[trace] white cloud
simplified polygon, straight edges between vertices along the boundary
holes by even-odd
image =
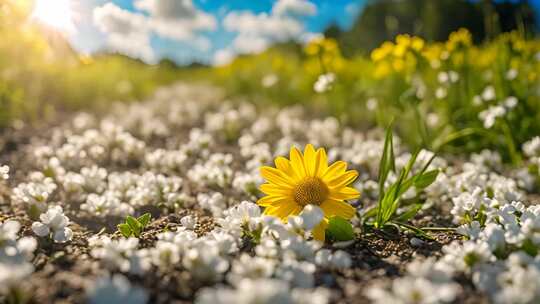
[[[216,29],[217,23],[214,16],[197,9],[193,4],[191,0],[139,0],[135,2],[135,7],[140,10],[145,11],[149,13],[149,22],[150,26],[155,33],[166,38],[188,42],[195,39],[197,32],[202,31],[210,31]]]
[[[239,34],[234,40],[232,45],[236,51],[236,52],[241,53],[258,53],[264,51],[268,47],[271,41],[267,38],[260,36],[245,34]]]
[[[113,33],[109,35],[108,40],[109,46],[113,49],[118,52],[134,58],[139,58],[147,62],[155,62],[155,57],[154,52],[150,44],[150,39],[148,34],[140,33],[134,33],[127,35]]]
[[[94,22],[102,32],[106,32],[129,35],[135,32],[147,31],[147,21],[144,15],[130,12],[119,7],[112,3],[108,3],[100,7],[95,8],[93,14]]]
[[[150,34],[147,21],[145,16],[122,9],[110,2],[105,5],[95,8],[93,12],[93,17],[95,25],[103,32],[108,33],[106,40],[107,46],[114,51],[133,57],[148,61],[154,61],[154,54],[150,44]]]
[[[302,21],[302,17],[311,16],[316,14],[316,6],[311,2],[304,0],[279,0],[274,5],[270,14],[266,13],[255,14],[249,11],[239,12],[231,12],[226,15],[223,21],[223,25],[226,30],[230,32],[235,32],[238,34],[234,40],[230,48],[222,50],[222,53],[215,57],[215,63],[222,62],[221,57],[228,58],[236,53],[258,53],[264,50],[274,42],[281,42],[289,40],[294,40],[302,42],[306,40],[312,34],[307,32]]]
[[[211,47],[211,43],[207,38],[197,35],[202,31],[216,30],[217,24],[214,16],[197,9],[193,4],[192,0],[139,0],[134,3],[135,9],[149,13],[147,15],[123,9],[110,2],[95,8],[93,12],[94,23],[103,32],[107,34],[107,43],[110,48],[121,53],[148,61],[154,61],[154,56],[150,41],[150,36],[153,32],[158,36],[173,40],[185,42],[202,51],[208,51]]]
[[[214,65],[219,66],[225,65],[229,63],[234,59],[235,55],[235,54],[232,50],[227,48],[227,49],[218,50],[214,55],[214,57],[213,61]]]
[[[237,32],[241,34],[253,36],[259,36],[273,40],[284,41],[282,40],[291,39],[301,34],[304,30],[303,25],[297,20],[292,18],[282,17],[274,15],[270,15],[263,13],[256,15],[250,12],[230,12],[225,18],[223,23],[226,30],[233,32]]]
[[[170,19],[186,18],[190,18],[194,17],[197,13],[197,11],[193,4],[191,0],[139,0],[135,2],[135,7],[140,10],[149,12],[153,16],[157,18]]]
[[[208,14],[200,13],[189,19],[175,19],[153,18],[149,18],[149,23],[152,30],[157,34],[164,37],[175,40],[188,42],[195,37],[198,31],[208,31],[216,29],[216,22],[214,17]]]
[[[290,16],[294,17],[311,16],[315,15],[317,11],[317,7],[312,3],[308,1],[304,0],[278,0],[273,7],[273,14],[280,16]]]

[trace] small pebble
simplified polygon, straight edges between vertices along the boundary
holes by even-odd
[[[424,243],[425,242],[420,239],[415,237],[414,237],[410,239],[410,244],[414,247],[421,247]]]

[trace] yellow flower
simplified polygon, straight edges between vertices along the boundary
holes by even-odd
[[[358,174],[355,170],[347,170],[347,164],[342,161],[338,161],[329,166],[325,149],[319,148],[316,152],[312,144],[307,144],[303,154],[294,146],[290,151],[290,161],[284,157],[276,157],[275,162],[276,168],[265,166],[261,168],[261,175],[268,181],[259,188],[267,195],[258,200],[258,204],[266,208],[264,214],[277,217],[286,222],[289,215],[298,215],[306,205],[315,205],[320,207],[324,213],[324,219],[313,231],[313,238],[324,242],[325,236],[325,230],[328,225],[328,219],[336,215],[349,220],[355,215],[355,208],[344,201],[357,198],[361,195],[356,189],[347,186],[357,178]]]
[[[372,51],[371,55],[371,59],[375,62],[382,60],[391,53],[394,47],[394,45],[392,42],[386,41],[378,48]]]

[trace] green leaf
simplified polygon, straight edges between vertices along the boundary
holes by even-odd
[[[334,216],[329,220],[329,224],[327,228],[327,232],[331,238],[337,241],[346,241],[351,240],[355,237],[352,225],[349,221],[343,218],[338,216]]]
[[[440,171],[441,170],[435,169],[416,176],[414,180],[414,186],[418,189],[423,189],[431,185],[436,179]]]
[[[393,149],[393,135],[391,125],[386,129],[385,141],[382,155],[379,167],[379,189],[380,193],[384,193],[384,184],[388,176],[389,170],[395,170],[395,159]]]
[[[151,218],[151,214],[149,213],[145,213],[144,215],[140,216],[137,220],[140,224],[142,228],[146,227],[148,224]]]
[[[379,227],[382,221],[383,215],[388,208],[387,204],[384,204],[385,200],[387,200],[387,194],[384,188],[384,185],[389,174],[390,170],[395,171],[395,158],[393,148],[393,136],[391,124],[386,128],[385,141],[383,151],[379,166],[379,200],[377,210],[377,216],[375,221],[375,225]]]
[[[118,230],[121,232],[124,237],[130,237],[132,233],[132,231],[129,225],[125,223],[122,223],[117,225]]]
[[[413,205],[408,207],[408,209],[396,218],[396,220],[402,222],[406,222],[413,218],[418,212],[422,207],[422,204],[415,204]]]
[[[131,229],[131,230],[135,236],[139,236],[141,231],[141,226],[139,222],[135,218],[131,216],[127,216],[126,221],[127,225],[128,224]]]

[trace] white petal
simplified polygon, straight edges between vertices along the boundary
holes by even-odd
[[[50,218],[49,226],[54,230],[60,230],[67,225],[67,217],[60,213],[58,213],[51,217]]]
[[[43,237],[48,236],[50,231],[48,226],[40,222],[34,222],[32,225],[32,229],[36,235]]]
[[[35,250],[37,246],[37,242],[35,238],[31,237],[23,237],[17,241],[17,246],[18,248],[23,254],[28,255],[32,254]]]
[[[315,228],[323,219],[324,218],[324,214],[321,208],[317,206],[311,205],[307,205],[303,210],[300,216],[303,220],[304,224],[304,228],[307,230],[311,230]]]
[[[12,239],[16,237],[16,235],[20,229],[21,224],[17,221],[12,220],[8,220],[1,226],[2,228],[6,233],[8,237]]]
[[[54,233],[54,237],[53,237],[55,242],[62,243],[69,241],[72,239],[73,233],[71,229],[66,227],[66,228],[59,230]]]

